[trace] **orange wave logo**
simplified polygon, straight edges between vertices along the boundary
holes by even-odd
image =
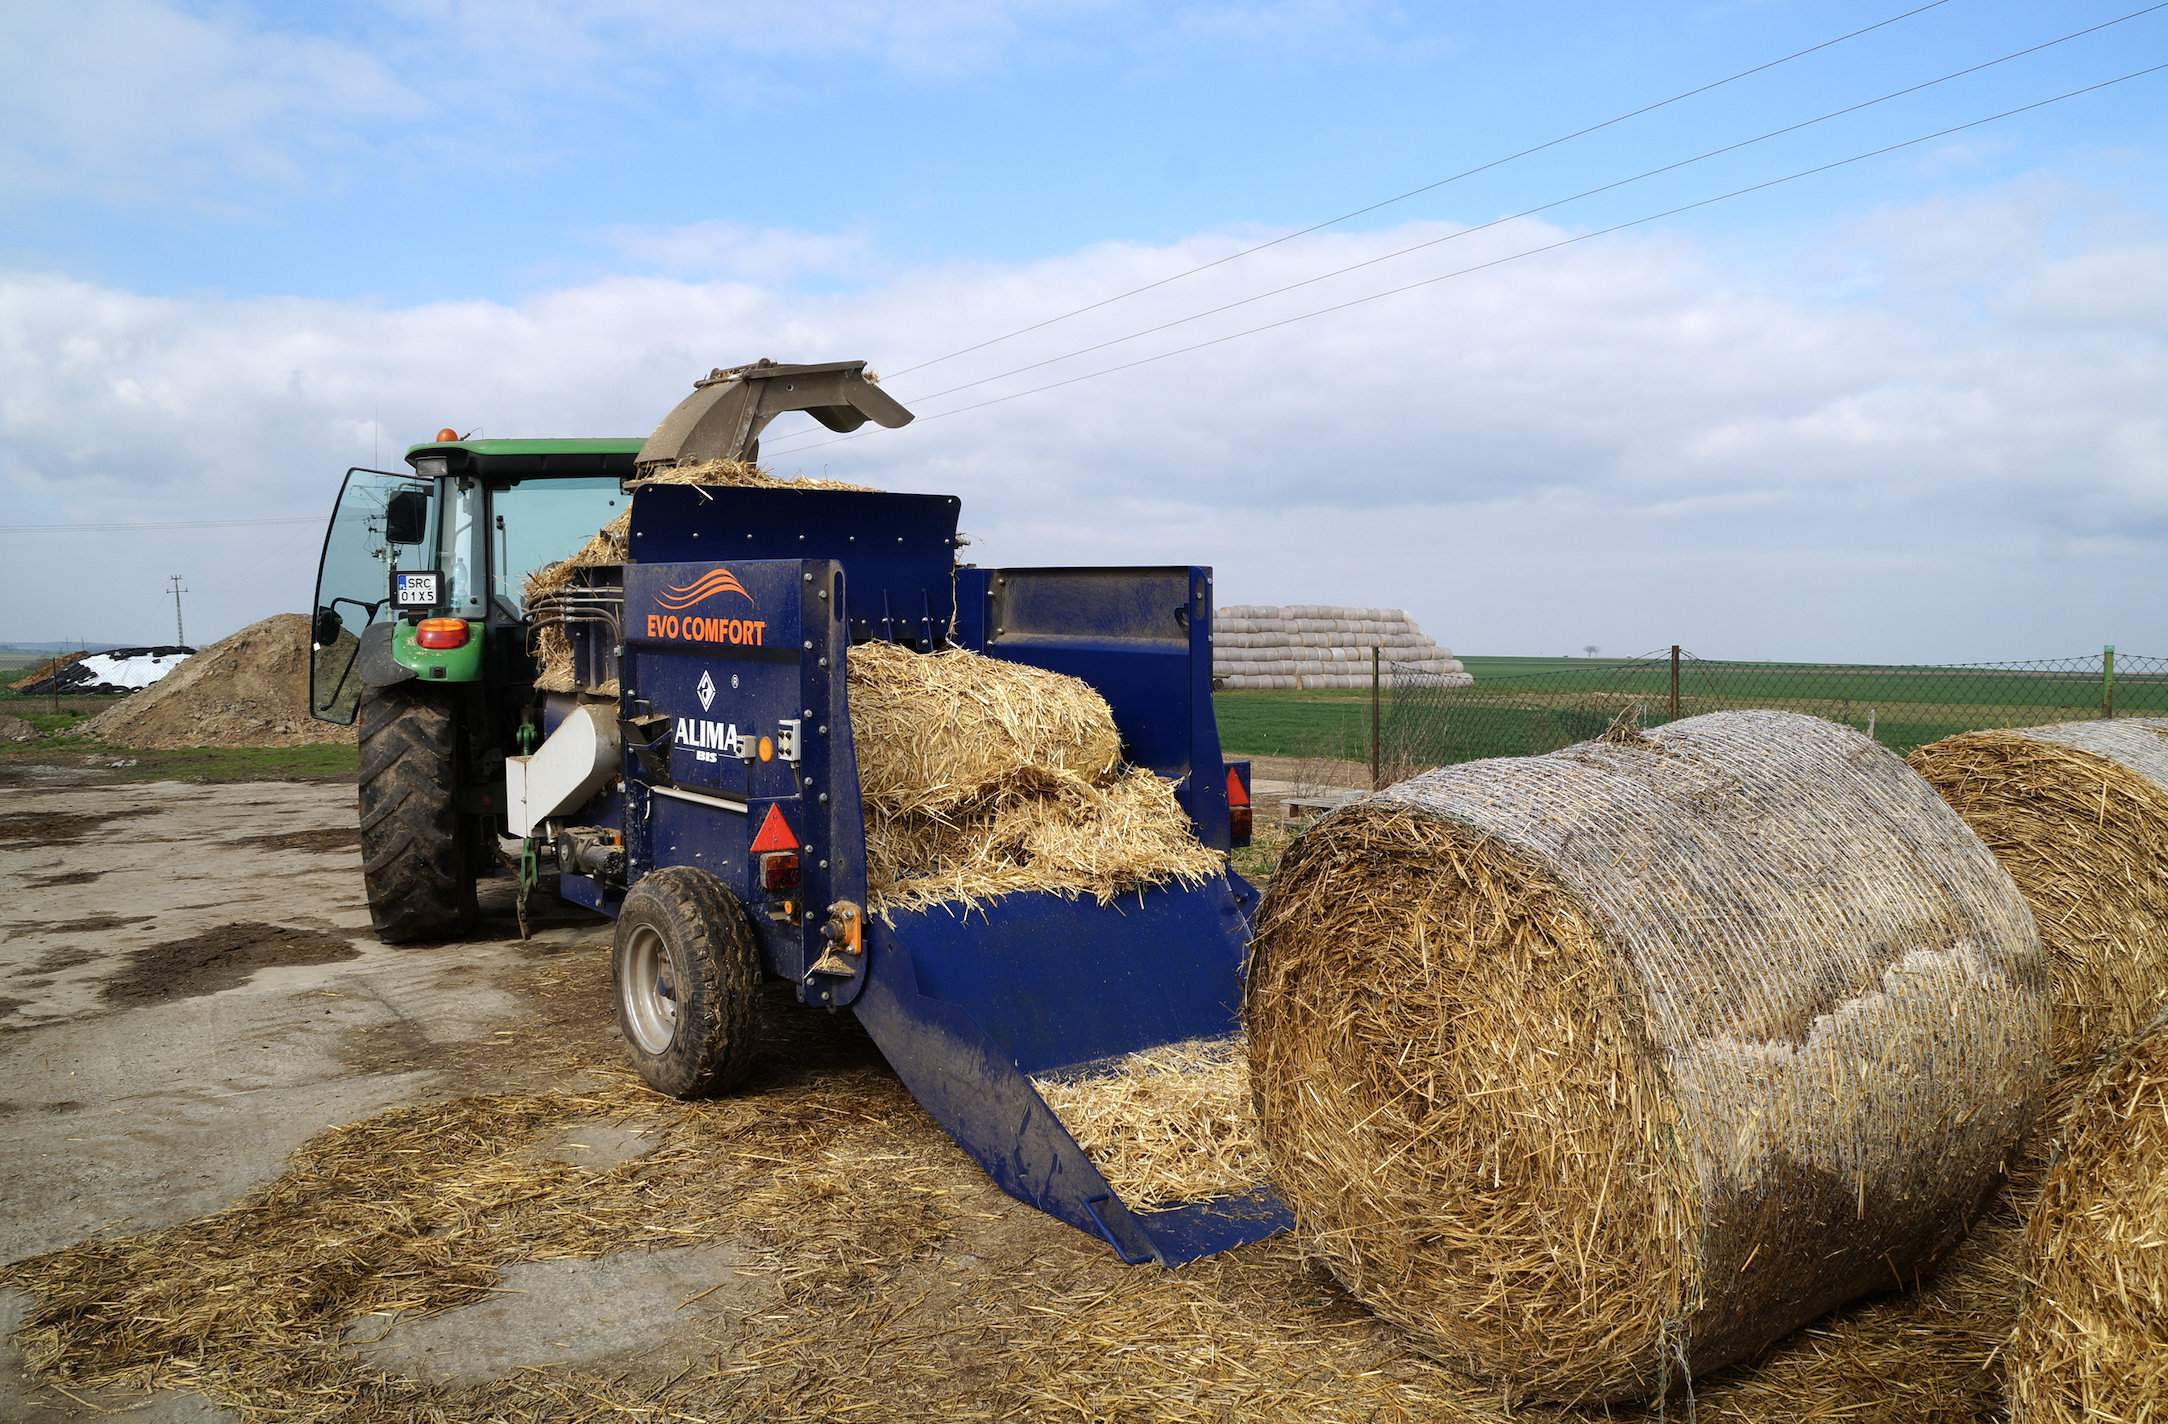
[[[667,586],[658,593],[656,603],[659,608],[673,612],[680,612],[720,593],[735,593],[751,603],[755,601],[734,574],[723,568],[716,568],[689,584],[681,586]]]

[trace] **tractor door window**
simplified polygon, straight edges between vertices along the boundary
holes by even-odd
[[[493,581],[495,594],[508,608],[523,609],[525,577],[536,570],[570,556],[628,507],[630,497],[622,492],[615,476],[536,479],[494,490],[490,536],[495,546]]]
[[[448,482],[442,524],[443,566],[447,573],[448,613],[470,620],[481,620],[487,616],[487,589],[478,574],[486,558],[482,537],[489,505],[483,487],[475,480],[463,478]]]
[[[390,587],[392,571],[433,568],[435,511],[431,482],[403,474],[357,469],[347,472],[326,536],[319,567],[312,628],[311,709],[314,716],[331,722],[352,723],[357,709],[360,687],[354,664],[360,636],[371,624],[391,618]]]

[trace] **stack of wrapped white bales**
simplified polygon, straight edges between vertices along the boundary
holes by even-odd
[[[1472,681],[1457,658],[1423,633],[1405,611],[1311,605],[1278,606],[1232,605],[1217,610],[1214,620],[1214,676],[1216,685],[1229,689],[1321,689],[1369,687],[1372,674],[1372,648],[1380,649],[1385,680],[1416,678],[1443,686],[1466,686]]]

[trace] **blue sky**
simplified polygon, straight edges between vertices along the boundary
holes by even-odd
[[[0,99],[0,435],[0,495],[18,523],[312,514],[344,467],[450,423],[500,434],[642,432],[705,366],[765,354],[903,366],[1899,13],[1886,4],[1114,4],[840,3],[818,6],[31,4],[0,14],[14,84]],[[961,492],[986,557],[1021,563],[1137,557],[1215,563],[1242,600],[1404,605],[1455,647],[1494,652],[1685,642],[1710,656],[2021,657],[2078,651],[2104,640],[2165,652],[2168,268],[2168,74],[1366,309],[1071,388],[801,457],[888,483]],[[1807,58],[1151,295],[898,382],[906,398],[1238,298],[1937,76],[2138,8],[2137,0],[2037,5],[1954,0]],[[1454,269],[2168,61],[2168,9],[1971,78],[1107,354],[1102,364]],[[302,603],[313,554],[307,529],[101,534],[98,549],[190,570],[212,631]],[[0,638],[152,636],[155,599],[36,595],[0,615]],[[88,536],[0,534],[0,559],[58,571],[85,557]]]

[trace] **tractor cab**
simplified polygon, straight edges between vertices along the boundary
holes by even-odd
[[[500,664],[515,675],[525,670],[520,648],[525,621],[522,590],[528,573],[567,556],[627,506],[621,483],[632,475],[640,439],[458,440],[448,430],[436,441],[411,447],[406,474],[357,468],[347,472],[328,531],[317,581],[310,696],[314,717],[350,725],[368,675],[467,684],[483,683],[485,668]],[[490,643],[510,643],[506,656],[483,650]]]

